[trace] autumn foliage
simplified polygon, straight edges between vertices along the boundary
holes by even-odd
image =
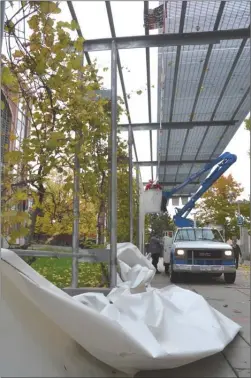
[[[56,21],[56,15],[61,12],[58,2],[46,1],[21,2],[21,7],[5,24],[6,55],[2,55],[2,83],[12,94],[15,101],[22,101],[26,108],[30,124],[30,133],[22,142],[19,149],[6,151],[3,172],[2,201],[2,212],[3,234],[13,242],[19,237],[25,236],[27,248],[32,242],[35,232],[48,233],[52,236],[62,232],[71,234],[73,221],[72,210],[73,180],[74,172],[74,157],[76,152],[80,163],[80,233],[95,232],[98,226],[100,235],[105,233],[104,225],[98,221],[108,212],[109,172],[108,143],[111,121],[109,99],[98,97],[96,92],[104,87],[95,64],[89,65],[83,62],[83,47],[84,39],[77,34],[78,24],[74,21],[68,22]],[[124,194],[128,181],[127,146],[118,136],[118,179],[120,207],[124,210],[127,203],[127,209],[122,213],[123,234],[126,239],[124,230],[129,222],[128,211],[128,196]],[[29,213],[21,210],[20,205],[29,198],[34,201]],[[30,33],[23,38],[18,31],[25,19]],[[123,110],[119,106],[119,114]]]
[[[237,221],[236,217],[238,208],[237,202],[238,198],[242,193],[243,189],[239,183],[235,181],[232,175],[220,177],[217,181],[203,196],[201,201],[198,206],[198,219],[203,225],[210,224],[220,225],[224,226],[227,238],[238,234],[239,230],[237,226]],[[245,217],[247,224],[249,220],[249,214],[244,210],[247,205],[246,204],[250,205],[249,201],[242,201],[241,211]]]

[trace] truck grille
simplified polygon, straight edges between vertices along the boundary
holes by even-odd
[[[187,257],[189,260],[192,259],[192,254],[193,252],[194,259],[200,259],[207,260],[222,259],[222,250],[187,250]]]

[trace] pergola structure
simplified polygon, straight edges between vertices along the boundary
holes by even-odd
[[[132,147],[135,154],[135,164],[140,167],[148,165],[152,167],[158,165],[158,179],[167,190],[182,182],[205,163],[219,155],[228,144],[249,111],[250,71],[250,5],[249,1],[236,2],[217,1],[204,4],[194,1],[167,2],[167,9],[166,34],[149,35],[149,30],[145,28],[145,35],[126,37],[116,37],[110,1],[106,1],[106,8],[112,37],[84,41],[84,51],[87,61],[90,62],[89,52],[111,50],[112,131],[111,202],[111,266],[115,266],[116,254],[116,141],[117,126],[116,124],[117,66],[121,83],[125,105],[128,116],[128,124],[118,125],[121,129],[128,130],[130,183],[130,232],[132,240],[132,165]],[[129,111],[119,52],[122,49],[132,49],[135,48],[144,48],[146,52],[146,64],[149,124],[133,124]],[[152,122],[151,98],[150,55],[148,50],[152,47],[158,47],[164,55],[165,70],[161,73],[161,64],[159,59],[158,101],[160,106],[161,96],[161,81],[164,74],[164,113],[161,123],[161,136],[158,140],[157,152],[159,162],[153,161],[152,142],[152,130],[159,130],[160,124]],[[151,162],[139,162],[133,134],[133,130],[150,130],[150,150]],[[180,195],[188,195],[198,188],[199,182],[191,182]],[[73,19],[77,20],[72,4],[68,2]],[[148,11],[148,2],[144,0],[144,10]]]
[[[111,102],[112,106],[111,135],[111,183],[110,216],[111,246],[110,261],[112,286],[116,284],[117,226],[117,148],[116,144],[117,130],[128,131],[129,165],[129,184],[130,242],[133,237],[133,165],[140,167],[150,166],[153,178],[153,167],[157,166],[157,174],[159,181],[167,190],[182,182],[190,175],[200,169],[203,165],[223,152],[248,113],[250,108],[250,2],[245,0],[239,1],[207,1],[167,1],[167,14],[165,34],[150,35],[149,30],[145,27],[145,35],[122,37],[117,37],[115,29],[110,1],[105,1],[110,28],[111,37],[84,41],[83,52],[86,62],[92,65],[91,52],[111,50]],[[125,84],[120,57],[120,49],[145,49],[146,57],[146,73],[149,123],[133,123],[130,115]],[[151,47],[159,47],[158,109],[162,105],[163,113],[162,120],[158,110],[158,123],[152,121],[150,51]],[[139,161],[133,131],[148,130],[150,137],[150,161]],[[121,84],[128,123],[117,125],[117,70]],[[187,196],[196,191],[200,182],[193,182],[181,191],[180,196]],[[152,130],[158,130],[157,152],[158,160],[153,158]],[[72,0],[67,2],[71,17],[79,24]],[[142,19],[143,11],[148,12],[149,1],[142,1]],[[164,71],[160,66],[164,56]],[[163,99],[160,91],[163,83]],[[78,35],[83,36],[79,26]],[[135,160],[133,162],[133,149]]]

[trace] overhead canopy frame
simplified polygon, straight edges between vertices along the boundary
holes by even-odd
[[[231,15],[227,1],[215,2],[211,17],[210,26],[202,27],[202,32],[199,25],[192,31],[188,20],[192,12],[197,13],[196,7],[191,11],[193,6],[189,1],[176,2],[174,22],[166,34],[150,35],[149,30],[145,28],[145,35],[122,37],[116,36],[110,1],[105,1],[107,14],[112,38],[104,38],[84,41],[83,49],[87,62],[91,65],[90,52],[112,50],[112,70],[117,65],[128,120],[127,124],[117,125],[113,115],[112,120],[112,132],[114,144],[116,134],[115,127],[128,132],[129,159],[130,241],[133,235],[132,181],[132,147],[134,150],[135,160],[134,164],[138,167],[151,166],[151,175],[153,179],[153,167],[158,165],[153,156],[152,132],[159,129],[159,122],[153,122],[152,117],[151,96],[150,47],[165,48],[167,57],[171,47],[175,49],[175,63],[170,69],[166,63],[168,74],[165,78],[164,96],[166,113],[162,123],[162,134],[157,143],[157,149],[160,153],[160,161],[157,174],[160,182],[167,190],[183,182],[189,175],[212,159],[217,154],[221,153],[249,111],[247,104],[250,88],[248,84],[251,81],[247,79],[241,96],[237,96],[237,101],[232,101],[228,93],[231,82],[243,56],[250,48],[247,43],[250,36],[250,23],[246,24],[245,17],[239,17],[240,21],[238,25],[234,18],[232,24],[225,22]],[[137,49],[144,48],[146,52],[146,77],[147,85],[148,123],[132,123],[119,53],[120,49]],[[210,115],[203,117],[196,115],[196,110],[201,108],[201,101],[204,95],[202,89],[206,80],[209,65],[215,52],[215,46],[219,46],[219,52],[223,44],[229,41],[236,41],[237,51],[229,66],[228,62],[221,58],[215,63],[226,65],[223,84],[213,94],[217,98],[212,108],[210,103]],[[205,49],[206,45],[206,52],[199,70],[200,75],[191,86],[193,100],[190,105],[191,109],[190,114],[182,115],[177,114],[177,103],[183,101],[178,98],[177,89],[178,85],[184,85],[184,61],[183,57],[184,53],[189,53],[190,48]],[[134,131],[148,130],[150,137],[150,162],[139,161],[134,138]],[[111,187],[113,192],[111,201],[111,213],[113,218],[116,211],[116,198],[114,191],[116,184],[116,163],[113,155],[111,161]],[[188,141],[203,132],[198,146],[194,155],[188,154]],[[209,147],[205,154],[205,147],[211,130],[220,133],[216,143]],[[112,72],[112,109],[116,109],[115,96],[117,86],[116,79],[116,73]],[[114,222],[112,228],[111,255],[116,258],[116,232]],[[245,14],[248,2],[244,0],[240,3],[236,1],[235,12]],[[188,189],[179,195],[182,197],[194,192],[200,183],[196,181],[189,184]],[[222,112],[223,102],[234,103],[231,109],[231,114]],[[67,1],[69,9],[74,20],[78,22],[71,0]],[[144,0],[144,8],[142,5],[142,14],[148,10],[149,2]],[[168,13],[171,13],[174,2],[168,2]],[[170,149],[174,145],[177,151],[170,154]],[[203,4],[197,7],[202,11],[203,7],[212,6]],[[180,13],[178,28],[177,24],[176,13]],[[183,104],[187,105],[188,100],[184,99]],[[160,94],[158,89],[158,101],[160,101]],[[201,15],[196,14],[198,21]],[[209,94],[209,101],[213,95]],[[80,29],[79,35],[83,36]]]

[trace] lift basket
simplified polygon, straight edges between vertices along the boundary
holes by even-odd
[[[145,213],[160,213],[161,211],[162,191],[163,190],[155,189],[150,189],[145,191],[144,191],[143,195],[144,203],[144,209]]]

